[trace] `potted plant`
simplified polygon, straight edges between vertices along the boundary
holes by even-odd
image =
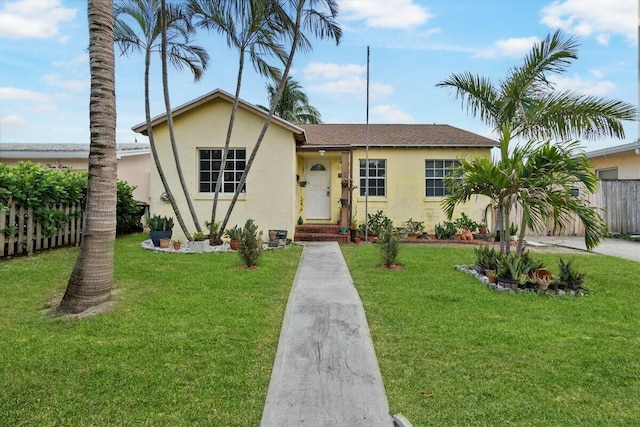
[[[424,222],[416,221],[415,221],[411,218],[408,219],[406,223],[405,227],[408,233],[408,237],[416,237],[419,235],[423,233],[424,229]]]
[[[171,240],[172,239],[163,237],[159,239],[160,247],[161,248],[165,249],[169,248],[170,242]]]
[[[172,233],[172,229],[174,225],[172,217],[169,217],[157,215],[152,215],[148,222],[150,230],[149,234],[154,246],[156,247],[160,247],[160,238],[171,239]],[[167,245],[168,248],[168,242]]]
[[[500,257],[499,253],[496,249],[491,247],[487,245],[483,245],[473,249],[476,255],[476,270],[482,274],[486,274],[486,270],[492,270],[495,272],[498,268],[498,264]]]
[[[177,239],[173,241],[173,249],[177,251],[179,251],[181,248],[182,241],[178,239]]]
[[[204,252],[209,245],[209,240],[204,232],[194,232],[192,235],[192,242],[191,247],[194,252]]]
[[[400,227],[396,229],[397,235],[398,233],[399,238],[404,239],[405,239],[408,237],[408,233],[407,229],[403,227]]]
[[[497,276],[499,285],[506,288],[514,289],[521,285],[523,285],[527,282],[529,273],[531,269],[529,263],[524,259],[515,255],[514,253],[509,253],[499,259],[498,265]]]
[[[580,289],[584,279],[584,274],[579,272],[574,269],[573,265],[573,261],[564,261],[561,257],[558,261],[559,273],[558,280],[559,284],[567,289],[575,290]]]
[[[512,222],[509,228],[509,236],[510,240],[515,241],[519,240],[518,239],[517,237],[518,231],[518,226],[514,223]]]
[[[239,242],[241,238],[242,234],[242,230],[243,229],[236,225],[234,227],[226,230],[225,234],[230,240],[229,245],[230,243],[230,248],[233,250],[237,250],[239,246]]]

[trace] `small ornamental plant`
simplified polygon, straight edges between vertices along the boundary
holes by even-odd
[[[398,239],[394,237],[394,227],[390,222],[387,226],[382,229],[382,233],[379,237],[379,244],[381,251],[382,262],[383,266],[389,268],[397,264],[396,262],[399,251],[399,244]]]
[[[240,238],[238,252],[246,267],[248,268],[255,267],[263,249],[262,232],[258,232],[258,227],[252,219],[248,219],[245,224],[244,228],[242,230]]]

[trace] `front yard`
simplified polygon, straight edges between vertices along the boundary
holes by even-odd
[[[237,269],[241,262],[236,253],[218,253],[182,255],[143,251],[138,244],[146,237],[137,235],[117,239],[116,248],[116,286],[118,301],[114,311],[84,320],[49,319],[40,310],[64,289],[78,250],[64,248],[37,256],[0,262],[0,311],[0,341],[4,349],[0,353],[0,425],[169,425],[257,426],[260,421],[284,310],[301,251],[297,246],[264,254],[256,270]],[[475,258],[472,248],[404,244],[399,259],[405,270],[380,269],[378,248],[372,245],[342,247],[365,307],[392,412],[405,414],[415,426],[488,425],[636,425],[640,415],[640,299],[639,264],[599,255],[561,255],[586,273],[587,296],[579,297],[500,293],[453,269],[454,264],[472,263]],[[540,254],[553,270],[558,254]]]
[[[344,247],[343,251],[366,310],[392,413],[403,413],[416,426],[488,425],[567,426],[637,425],[640,415],[640,301],[640,264],[606,256],[561,254],[564,259],[574,259],[576,267],[586,272],[585,284],[589,291],[588,296],[578,297],[504,293],[491,290],[471,277],[454,270],[454,264],[473,264],[475,257],[472,249],[437,246],[405,246],[401,248],[399,261],[406,266],[401,272],[378,268],[379,254],[375,247]],[[557,254],[537,254],[557,273]]]

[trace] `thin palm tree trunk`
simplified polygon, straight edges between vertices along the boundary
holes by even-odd
[[[145,94],[145,116],[147,129],[147,133],[154,162],[163,186],[178,222],[187,240],[191,240],[191,236],[187,228],[183,218],[171,191],[170,187],[163,170],[154,139],[151,121],[150,103],[149,82],[150,58],[150,51],[147,49],[145,56],[145,74],[144,78]]]
[[[214,235],[215,223],[217,211],[217,205],[222,184],[230,143],[238,105],[241,87],[244,64],[244,49],[240,49],[240,54],[235,95],[232,106],[230,118],[223,153],[221,166],[216,184],[211,216],[210,238],[217,243],[219,242],[219,235],[224,232],[225,228],[220,227],[218,235]],[[226,220],[223,225],[226,226]]]
[[[114,249],[116,230],[117,171],[116,150],[115,64],[113,45],[113,31],[114,21],[112,1],[100,0],[89,0],[87,8],[90,41],[89,48],[91,82],[89,111],[90,115],[90,149],[88,167],[88,189],[82,241],[77,259],[64,295],[58,308],[60,313],[78,313],[109,300],[113,283]]]
[[[161,0],[161,50],[162,78],[164,99],[167,116],[167,122],[172,150],[175,162],[176,169],[181,186],[193,221],[198,232],[202,232],[190,194],[186,184],[182,170],[175,137],[172,114],[169,94],[168,83],[167,58],[166,52],[167,40],[166,0]]]
[[[527,214],[526,207],[523,207],[523,211],[521,221],[520,229],[518,238],[518,242],[516,250],[516,255],[520,257],[522,253],[524,248],[524,243],[527,226],[527,223],[526,218]]]
[[[255,145],[247,162],[240,181],[236,189],[232,200],[228,208],[220,229],[224,230],[228,222],[236,203],[240,193],[245,184],[248,174],[270,124],[272,118],[284,88],[290,70],[300,37],[300,28],[304,1],[299,1],[296,7],[296,15],[294,35],[292,41],[291,48],[284,71],[279,82],[276,94],[272,100],[269,111],[257,140]]]

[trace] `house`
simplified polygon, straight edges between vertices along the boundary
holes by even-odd
[[[425,125],[373,124],[368,127],[362,124],[340,124],[296,125],[274,116],[269,127],[228,225],[242,224],[250,217],[262,228],[286,230],[292,237],[299,217],[306,224],[337,224],[348,226],[352,215],[363,223],[366,209],[370,214],[380,209],[398,225],[411,218],[424,222],[428,230],[445,219],[439,204],[444,194],[443,177],[459,158],[489,157],[491,148],[498,146],[496,141],[447,125]],[[182,170],[200,221],[210,220],[215,182],[227,131],[233,97],[222,90],[216,90],[173,109],[173,122]],[[217,220],[223,217],[266,117],[266,111],[244,101],[239,101],[218,209]],[[188,214],[174,165],[165,115],[159,115],[151,121],[156,148],[172,191],[186,218]],[[162,198],[164,191],[157,171],[152,171],[150,190],[151,212],[157,214],[172,215],[171,205]],[[461,208],[473,218],[480,220],[488,201],[478,200]],[[147,135],[146,123],[141,123],[131,128],[136,132]],[[369,195],[365,195],[367,180]]]
[[[592,165],[597,176],[602,180],[635,180],[640,179],[640,139],[634,142],[588,152],[586,154]]]
[[[26,143],[1,143],[0,148],[0,162],[14,167],[21,161],[29,161],[55,168],[71,168],[78,171],[86,171],[88,167],[89,144],[52,144],[42,143],[38,144]],[[137,187],[133,193],[134,199],[147,203],[149,199],[150,157],[150,148],[148,144],[117,144],[117,153],[118,179],[123,180]]]

